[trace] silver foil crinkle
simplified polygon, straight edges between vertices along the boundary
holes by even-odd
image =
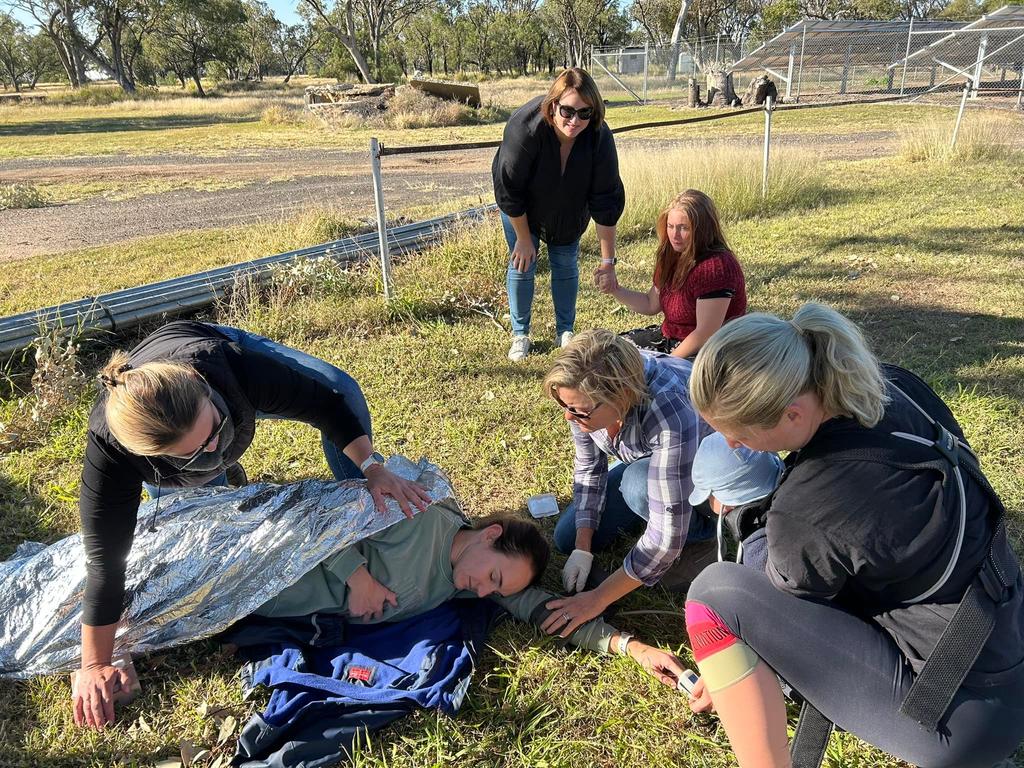
[[[213,635],[250,613],[334,553],[403,519],[397,503],[389,499],[387,515],[378,514],[363,481],[308,480],[288,485],[256,484],[233,490],[210,488],[193,489],[162,498],[155,531],[148,530],[154,501],[141,505],[127,569],[126,606],[115,644],[115,652],[144,653]],[[25,542],[8,561],[0,563],[0,677],[21,678],[76,669],[80,663],[82,604],[86,570],[80,533],[47,546]],[[433,502],[454,496],[449,480],[436,465],[395,456],[386,463],[392,472],[425,485]]]

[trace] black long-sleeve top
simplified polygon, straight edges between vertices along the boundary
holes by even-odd
[[[129,355],[134,366],[157,359],[192,364],[228,408],[235,434],[224,455],[225,464],[235,462],[252,442],[257,412],[311,424],[341,448],[366,433],[341,393],[270,356],[240,348],[210,325],[188,321],[168,324],[144,339]],[[110,433],[104,414],[106,392],[101,392],[90,416],[80,494],[80,513],[84,547],[87,560],[87,576],[83,607],[83,623],[93,626],[112,624],[120,618],[124,602],[125,567],[134,536],[143,482],[179,487],[203,485],[223,470],[206,473],[182,472],[160,456],[141,457],[126,450]]]
[[[577,136],[567,160],[564,175],[561,170],[560,145],[554,128],[546,123],[541,114],[542,97],[537,97],[516,111],[506,124],[502,142],[492,162],[492,177],[496,202],[501,210],[511,218],[526,214],[531,232],[550,245],[566,245],[574,242],[584,233],[591,218],[599,225],[614,226],[624,210],[625,192],[619,175],[617,155],[612,133],[605,122],[595,128],[592,123]]]

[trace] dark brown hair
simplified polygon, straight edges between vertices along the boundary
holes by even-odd
[[[605,105],[595,82],[588,72],[582,68],[574,67],[563,71],[552,84],[541,105],[541,113],[544,120],[550,125],[554,126],[554,104],[563,94],[566,90],[574,89],[580,96],[594,111],[588,127],[592,127],[596,130],[600,128],[605,116]]]
[[[533,571],[533,576],[530,582],[531,586],[539,582],[548,565],[550,558],[550,546],[538,527],[530,522],[510,517],[491,517],[474,523],[474,530],[480,530],[495,524],[502,526],[502,533],[493,543],[493,547],[496,551],[511,557],[521,557],[529,560]]]
[[[655,263],[654,282],[660,291],[681,286],[694,266],[712,253],[730,250],[724,236],[715,205],[711,198],[699,190],[689,189],[679,195],[659,216],[656,223],[658,242]],[[682,210],[688,218],[691,231],[690,244],[686,253],[676,253],[667,235],[667,219],[672,210]]]

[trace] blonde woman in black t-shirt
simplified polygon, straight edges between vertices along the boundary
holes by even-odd
[[[933,390],[908,370],[877,363],[856,325],[828,307],[807,303],[789,321],[759,313],[734,320],[713,335],[697,356],[690,383],[692,401],[703,417],[734,446],[789,453],[780,485],[766,506],[767,564],[764,572],[732,563],[716,563],[702,572],[687,593],[686,628],[702,676],[690,705],[695,711],[716,708],[741,766],[789,766],[786,713],[779,676],[834,724],[914,765],[986,768],[1013,752],[1024,735],[1024,614],[1020,568],[999,521],[1004,508],[984,478],[954,416]],[[969,623],[953,615],[974,599],[993,623],[990,635],[975,642],[948,639]],[[958,657],[967,658],[953,684],[939,683],[923,666],[956,671]],[[915,682],[922,676],[936,683],[937,696],[916,697]],[[933,653],[941,636],[957,653]]]

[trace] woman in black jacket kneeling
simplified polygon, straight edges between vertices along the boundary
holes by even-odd
[[[320,430],[327,463],[337,479],[364,477],[379,509],[384,510],[384,495],[396,499],[407,516],[412,516],[411,504],[424,510],[430,499],[422,487],[391,474],[371,443],[370,413],[358,384],[344,372],[322,360],[236,328],[184,321],[160,327],[129,353],[116,352],[100,376],[101,391],[90,416],[80,495],[80,511],[88,574],[83,604],[82,663],[73,693],[75,723],[99,728],[113,721],[113,693],[130,682],[125,673],[111,664],[116,632],[125,598],[125,571],[134,536],[143,485],[154,499],[173,488],[227,484],[227,475],[252,442],[257,419],[286,419],[304,422]]]
[[[807,303],[789,321],[761,313],[738,318],[718,330],[697,354],[690,382],[691,399],[703,418],[734,446],[788,453],[781,482],[766,506],[767,566],[762,570],[719,562],[701,572],[687,595],[686,625],[701,675],[691,708],[716,708],[741,766],[788,766],[786,715],[779,676],[830,722],[914,765],[988,768],[1015,750],[1024,734],[1024,592],[1018,559],[1006,540],[1003,504],[993,492],[950,409],[926,383],[907,370],[877,362],[854,323],[827,307]]]

